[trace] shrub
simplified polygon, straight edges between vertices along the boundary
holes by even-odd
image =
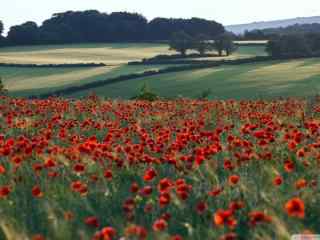
[[[208,99],[211,94],[212,94],[212,90],[210,88],[205,90],[200,94],[201,95],[197,98],[201,100]]]
[[[132,99],[139,100],[154,101],[159,99],[159,96],[155,93],[151,91],[147,84],[148,83],[144,83],[140,90],[139,89],[139,94],[132,98]]]
[[[4,95],[7,94],[8,90],[4,87],[4,85],[2,81],[2,79],[0,76],[0,95]]]

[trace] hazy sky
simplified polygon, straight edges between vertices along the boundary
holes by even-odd
[[[34,21],[40,24],[43,20],[48,18],[54,13],[69,10],[79,10],[96,9],[102,12],[123,11],[137,12],[142,14],[149,19],[156,17],[181,17],[185,18],[193,16],[216,20],[226,25],[231,24],[245,23],[255,21],[261,21],[282,19],[287,18],[320,15],[320,5],[319,0],[219,0],[1,0],[0,14],[0,18],[4,23],[7,30],[12,25],[20,24],[28,20]]]

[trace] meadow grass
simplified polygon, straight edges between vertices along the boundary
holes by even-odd
[[[4,117],[0,118],[0,211],[0,239],[16,240],[71,239],[113,240],[118,239],[160,240],[247,239],[278,239],[289,240],[292,234],[303,233],[319,233],[320,198],[319,183],[319,98],[314,99],[313,108],[309,109],[307,101],[293,98],[275,101],[217,101],[178,99],[171,101],[106,101],[92,96],[86,99],[74,101],[61,98],[38,100],[17,99],[4,97],[0,98],[1,113]],[[116,233],[114,237],[109,237],[105,227],[112,228]],[[133,231],[131,227],[138,227],[138,231]],[[162,227],[157,223],[162,220]]]
[[[0,62],[3,63],[30,64],[63,64],[70,63],[68,64],[77,63],[104,63],[110,65],[117,65],[126,63],[130,61],[136,61],[145,58],[150,58],[160,54],[174,54],[174,52],[169,50],[167,44],[162,44],[130,43],[128,44],[122,43],[116,44],[80,44],[39,46],[21,47],[0,48]],[[236,53],[234,55],[227,57],[221,57],[224,58],[232,59],[259,55],[264,55],[264,46],[240,46]],[[218,60],[222,58],[213,57],[208,59],[214,60],[214,59]]]
[[[138,89],[145,83],[156,93],[164,97],[175,97],[180,95],[186,97],[198,97],[205,89],[211,89],[212,93],[211,98],[228,99],[228,98],[243,99],[250,98],[292,96],[304,96],[315,95],[320,92],[320,59],[301,59],[303,60],[281,61],[273,61],[265,63],[248,64],[233,66],[224,66],[213,68],[204,69],[163,74],[155,76],[136,79],[112,84],[102,87],[86,91],[78,92],[72,95],[75,97],[84,96],[90,92],[94,92],[98,95],[113,98],[129,98],[135,95]]]
[[[38,46],[12,47],[0,49],[0,62],[24,64],[28,63],[45,64],[77,63],[82,62],[104,62],[110,66],[104,67],[80,68],[40,68],[0,67],[0,74],[6,87],[13,96],[27,96],[45,93],[69,86],[78,85],[94,81],[104,80],[122,75],[142,72],[146,70],[151,70],[163,68],[174,65],[133,66],[126,66],[127,61],[140,60],[146,57],[152,57],[158,54],[173,54],[174,52],[169,51],[167,44],[135,43],[119,43],[117,44],[80,44],[60,45]],[[235,53],[227,58],[232,59],[265,55],[264,46],[240,46]],[[216,58],[200,58],[199,60],[207,59],[210,60],[219,60],[227,57]],[[131,87],[130,85],[126,91],[130,91]],[[117,96],[120,91],[115,91]],[[202,74],[208,70],[203,70]]]
[[[28,96],[48,92],[69,86],[80,85],[94,81],[98,81],[123,75],[135,73],[140,73],[145,71],[168,67],[168,65],[136,66],[121,65],[119,66],[95,67],[85,68],[32,68],[10,67],[0,67],[0,75],[6,88],[14,96]]]

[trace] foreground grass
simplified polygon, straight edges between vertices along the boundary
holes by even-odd
[[[115,98],[119,97],[124,98],[129,98],[135,95],[138,89],[146,82],[152,90],[161,96],[166,97],[174,97],[179,95],[194,98],[200,96],[203,91],[210,88],[212,92],[211,97],[221,99],[235,98],[236,99],[251,99],[263,97],[271,98],[285,96],[311,96],[320,93],[320,59],[300,59],[302,60],[280,61],[273,61],[264,63],[227,66],[165,74],[116,83],[97,88],[75,93],[71,96],[79,97],[87,95],[90,92],[94,92],[100,96]]]
[[[94,97],[85,100],[71,101],[63,99],[32,100],[1,98],[0,141],[0,239],[124,239],[166,239],[170,240],[189,239],[289,239],[291,235],[304,232],[319,233],[320,198],[319,189],[319,98],[312,101],[293,99],[278,101],[201,101],[185,100],[148,102],[136,101],[103,101]]]

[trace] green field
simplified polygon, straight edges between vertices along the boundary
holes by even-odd
[[[167,44],[123,44],[118,44],[85,44],[46,46],[16,47],[4,48],[0,49],[0,62],[11,63],[26,64],[30,63],[37,64],[58,64],[69,63],[92,62],[102,62],[107,64],[107,67],[73,68],[36,68],[6,67],[0,67],[0,75],[2,78],[5,86],[13,96],[26,96],[45,93],[70,86],[78,85],[94,81],[103,80],[123,75],[142,72],[146,70],[157,69],[168,67],[168,65],[136,66],[129,66],[125,64],[129,61],[138,60],[148,57],[152,57],[158,54],[174,54],[174,52],[168,50]],[[227,59],[250,57],[258,55],[265,55],[264,46],[240,46],[236,52]],[[222,59],[219,57],[205,58],[211,60],[217,60]]]
[[[146,82],[152,90],[161,96],[166,97],[175,97],[179,95],[186,97],[198,97],[202,92],[208,88],[212,90],[212,98],[226,99],[231,98],[239,99],[244,98],[274,97],[285,96],[303,96],[314,95],[320,92],[320,59],[304,59],[306,60],[277,61],[255,64],[248,64],[233,66],[227,66],[182,72],[163,74],[156,76],[126,81],[108,85],[95,89],[79,92],[71,96],[75,97],[84,96],[90,92],[95,91],[98,95],[113,98],[121,97],[122,98],[129,98],[135,95],[140,87]]]
[[[169,52],[167,45],[163,44],[75,44],[73,45],[61,45],[22,47],[4,48],[0,49],[0,62],[4,63],[33,64],[53,64],[88,63],[104,63],[110,65],[117,65],[126,63],[129,61],[139,60],[143,58],[148,58],[160,54],[168,54]]]
[[[144,83],[148,83],[151,89],[163,97],[175,97],[179,95],[187,97],[199,97],[204,90],[211,89],[213,98],[250,98],[284,96],[299,96],[314,95],[320,92],[320,59],[306,59],[305,60],[283,61],[277,61],[254,64],[226,66],[164,74],[110,84],[94,89],[74,93],[71,97],[79,97],[94,92],[101,96],[115,98],[130,98],[136,94],[138,90]],[[162,54],[175,53],[168,50],[167,44],[135,44],[84,44],[49,46],[18,47],[4,48],[0,49],[0,62],[21,63],[35,63],[40,64],[57,63],[103,62],[109,65],[105,67],[71,68],[32,68],[10,67],[0,67],[0,74],[6,87],[12,96],[29,96],[47,93],[67,87],[80,85],[91,82],[104,80],[123,75],[143,72],[147,70],[165,68],[173,65],[128,66],[126,62]],[[232,59],[265,55],[264,46],[260,45],[250,46],[239,46],[237,51],[228,58]],[[205,58],[210,60],[221,58]]]
[[[104,63],[110,65],[115,65],[124,64],[130,61],[135,61],[156,56],[160,54],[174,54],[174,51],[168,51],[168,44],[158,44],[134,43],[124,44],[118,43],[120,44],[85,44],[40,46],[22,47],[18,47],[0,48],[0,63],[33,64],[43,64],[88,63]],[[254,55],[264,55],[264,46],[241,46],[236,53],[228,58],[248,57]],[[210,59],[222,59],[214,57]]]
[[[98,81],[116,77],[121,75],[125,75],[133,73],[140,73],[149,70],[159,69],[168,67],[168,65],[155,65],[145,66],[141,65],[137,66],[120,65],[120,66],[101,67],[79,68],[32,68],[10,67],[0,67],[0,75],[6,88],[7,88],[12,96],[27,96],[46,93],[60,89],[65,87],[79,85],[95,81]]]

